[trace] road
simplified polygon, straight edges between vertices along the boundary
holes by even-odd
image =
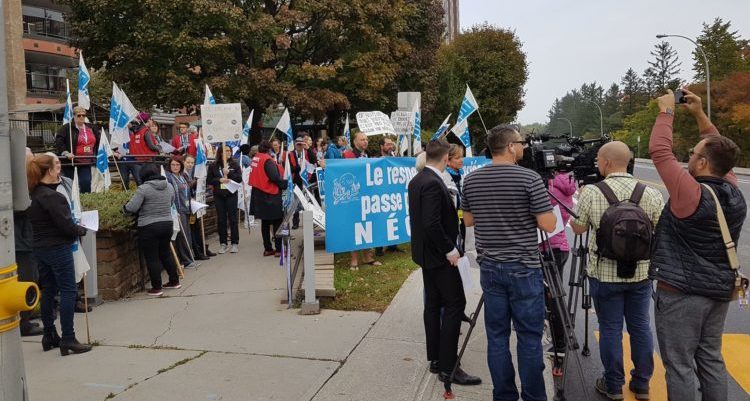
[[[750,331],[750,311],[741,311],[736,301],[730,305],[725,327],[723,354],[730,374],[728,401],[747,401],[750,397]],[[591,400],[604,400],[593,388],[594,382],[602,373],[597,340],[598,326],[593,307],[589,314],[589,345],[592,355],[585,357],[579,354],[585,377],[582,383],[576,371],[575,360],[571,358],[568,370],[566,400],[585,400],[581,383],[585,386]],[[658,401],[667,400],[663,366],[659,354],[652,314],[652,330],[655,346],[655,371],[651,383],[651,400]],[[666,202],[670,196],[653,165],[637,162],[634,175],[643,182],[661,191]],[[750,260],[750,218],[744,224],[738,248],[740,262]],[[576,332],[580,344],[584,343],[584,313],[579,309],[576,318]],[[739,184],[746,199],[750,199],[750,176],[739,176]],[[629,371],[632,367],[629,358],[629,343],[625,334],[623,348],[626,354],[625,359],[626,382],[629,379]],[[635,400],[633,394],[628,391],[626,386],[623,393],[626,400]],[[564,275],[567,284],[569,272]],[[569,240],[573,239],[569,232]]]

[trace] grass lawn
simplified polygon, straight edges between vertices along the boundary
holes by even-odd
[[[418,266],[412,262],[409,244],[403,244],[398,247],[406,252],[394,253],[386,252],[384,256],[375,258],[384,265],[380,266],[360,265],[359,271],[351,271],[349,267],[351,257],[349,253],[335,254],[335,266],[334,283],[336,290],[336,298],[322,300],[321,307],[329,309],[383,312],[387,308],[405,280]]]

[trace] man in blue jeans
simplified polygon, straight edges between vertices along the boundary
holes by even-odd
[[[518,400],[519,393],[515,383],[515,372],[509,346],[512,320],[516,332],[518,367],[522,389],[521,398],[526,401],[540,401],[547,400],[543,374],[544,368],[542,341],[545,313],[543,276],[537,242],[537,227],[551,233],[557,223],[541,177],[536,172],[516,165],[522,159],[526,143],[514,127],[502,125],[490,130],[487,136],[487,145],[492,154],[492,163],[474,171],[465,178],[461,203],[465,226],[475,226],[476,248],[480,256],[481,276],[480,280],[485,300],[485,323],[488,346],[487,359],[494,386],[492,398],[496,401]]]
[[[627,323],[627,330],[630,335],[631,353],[634,369],[630,372],[631,378],[629,388],[638,400],[649,400],[649,382],[653,372],[653,340],[650,328],[649,310],[652,292],[651,282],[648,278],[649,260],[637,261],[631,277],[622,271],[618,275],[618,261],[598,255],[597,235],[591,235],[589,244],[590,254],[588,270],[590,291],[599,322],[600,336],[599,344],[601,360],[604,368],[604,375],[595,382],[596,390],[611,400],[624,400],[622,387],[625,383],[622,342],[623,320]],[[616,141],[605,144],[598,152],[598,166],[600,174],[606,178],[603,182],[620,202],[631,198],[639,181],[626,172],[632,155],[626,144]],[[578,218],[571,220],[571,227],[576,234],[582,234],[591,228],[595,231],[600,228],[602,215],[611,206],[600,188],[589,184],[581,189],[577,206]],[[664,205],[660,191],[646,187],[638,204],[655,227]]]

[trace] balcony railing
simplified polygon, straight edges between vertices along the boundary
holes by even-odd
[[[26,74],[27,92],[31,94],[50,95],[60,95],[65,93],[66,89],[66,78],[65,73],[52,74],[46,73],[43,71],[31,71],[27,69]]]
[[[25,35],[35,35],[42,36],[63,41],[67,41],[72,37],[70,36],[71,28],[69,23],[50,18],[28,15],[23,15],[23,29]]]

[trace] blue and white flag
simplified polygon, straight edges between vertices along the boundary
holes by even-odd
[[[346,118],[346,120],[344,128],[344,133],[343,133],[346,140],[348,146],[351,146],[351,142],[350,139],[351,133],[349,119],[349,113],[347,113]]]
[[[90,266],[81,246],[80,240],[77,237],[72,247],[74,264],[75,278],[76,282],[80,281],[90,269]],[[80,221],[82,213],[80,199],[80,190],[78,174],[78,167],[74,171],[74,176],[70,195],[71,211],[74,221],[77,225]]]
[[[275,129],[281,131],[285,135],[284,139],[287,143],[287,147],[288,151],[293,151],[294,147],[292,129],[290,117],[288,110],[289,109],[285,109]]]
[[[431,140],[435,140],[440,139],[443,134],[447,131],[449,127],[449,123],[448,122],[452,114],[449,114],[446,118],[442,123],[438,129],[433,135],[431,139]]]
[[[194,171],[194,178],[203,178],[207,176],[207,158],[204,144],[202,139],[198,138],[195,140],[196,146],[196,155]]]
[[[109,169],[108,159],[112,153],[107,137],[106,132],[102,129],[98,151],[97,152],[96,167],[99,173],[102,175],[104,183],[104,191],[108,191],[111,185],[111,175]]]
[[[64,111],[63,120],[63,125],[65,124],[72,123],[73,119],[73,109],[68,79],[66,79],[66,103]]]
[[[422,151],[421,140],[421,101],[416,101],[413,107],[414,119],[413,142],[413,154],[416,154]]]
[[[205,88],[204,104],[208,104],[212,105],[216,104],[216,103],[215,99],[210,90],[207,84],[206,83]]]
[[[128,124],[137,117],[138,112],[124,92],[113,81],[113,88],[110,106],[109,127],[112,138],[112,142],[117,145],[123,145],[130,142]]]
[[[79,53],[79,60],[78,83],[78,105],[88,110],[90,107],[90,99],[88,86],[90,82],[90,75],[84,61],[81,50]]]
[[[460,111],[457,122],[461,122],[467,119],[473,113],[478,110],[478,104],[471,91],[468,85],[467,86],[464,98],[462,102]]]
[[[250,133],[251,128],[253,119],[254,111],[252,109],[243,127],[242,136],[242,144],[247,144],[249,143]]]

